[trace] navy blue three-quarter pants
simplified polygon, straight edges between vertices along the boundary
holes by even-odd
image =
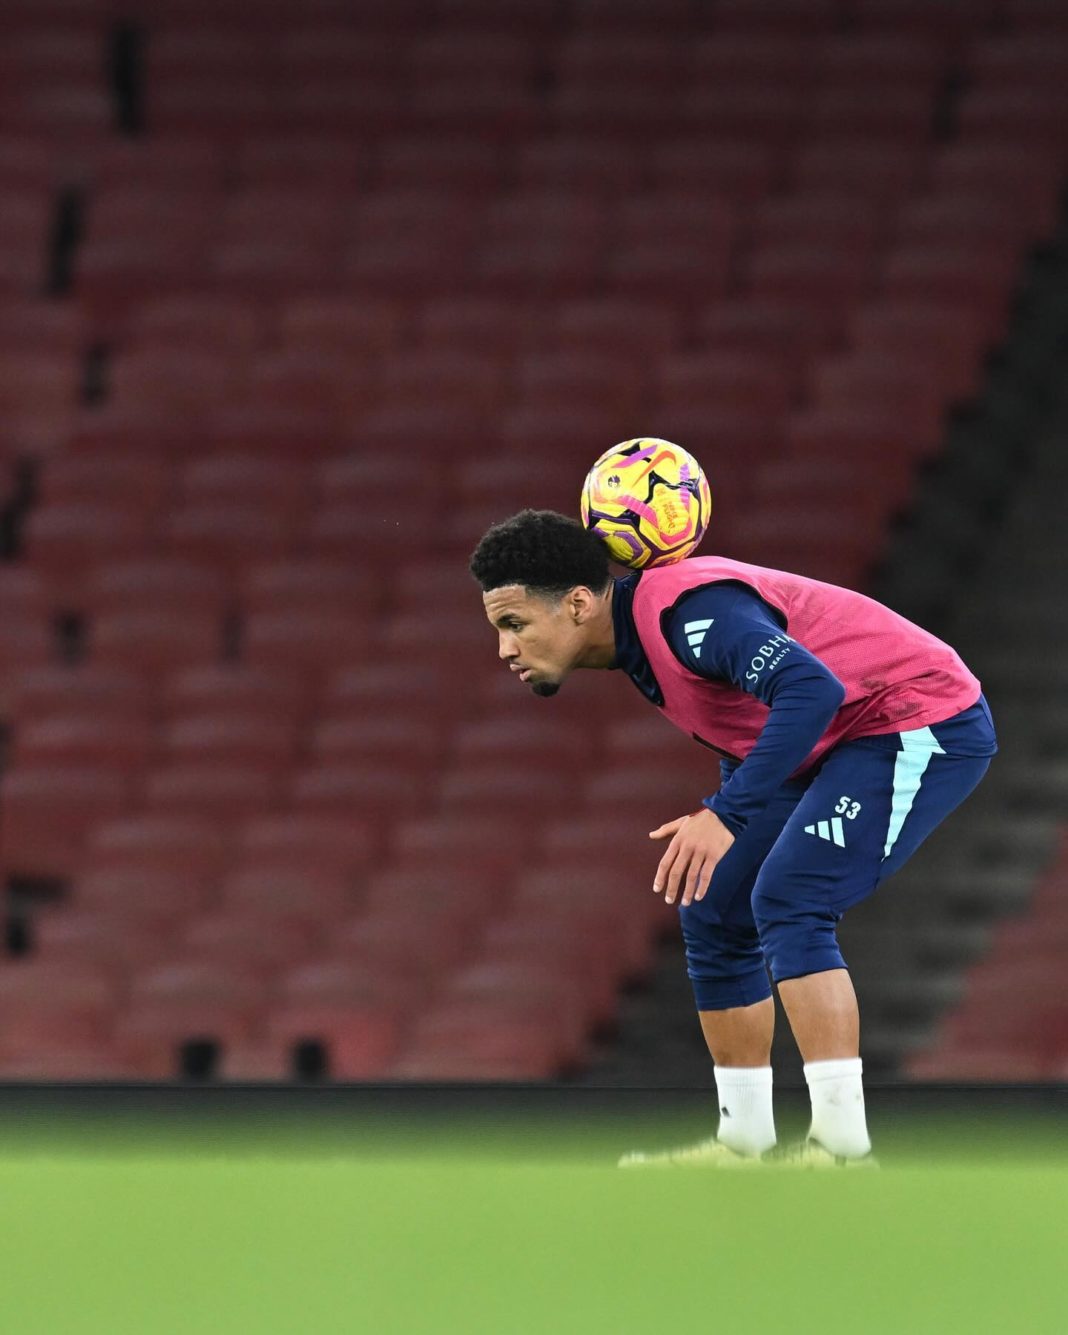
[[[753,1004],[771,995],[768,971],[775,982],[845,966],[836,939],[836,926],[844,911],[867,896],[910,857],[923,840],[971,793],[986,773],[996,742],[986,701],[944,724],[842,743],[831,749],[814,775],[783,785],[762,812],[750,822],[715,869],[704,899],[680,910],[688,968],[698,1010],[716,1010]],[[725,780],[734,766],[724,764]]]

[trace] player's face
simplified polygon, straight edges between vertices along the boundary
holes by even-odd
[[[556,694],[564,678],[576,667],[586,645],[582,619],[575,616],[574,595],[589,596],[589,590],[575,590],[559,599],[531,593],[522,585],[510,585],[483,593],[486,616],[499,634],[499,656],[536,695],[547,697]]]

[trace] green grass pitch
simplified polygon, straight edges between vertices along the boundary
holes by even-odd
[[[707,1130],[707,1119],[666,1099],[638,1117],[575,1116],[446,1112],[415,1117],[369,1113],[332,1119],[191,1119],[37,1117],[4,1127],[0,1167],[4,1329],[22,1335],[118,1335],[420,1333],[623,1335],[679,1331],[892,1332],[1067,1332],[1068,1152],[1057,1121],[928,1119],[876,1127],[882,1172],[619,1172],[613,1162],[622,1149],[673,1142]]]

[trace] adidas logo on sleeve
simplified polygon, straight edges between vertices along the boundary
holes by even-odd
[[[715,618],[697,620],[685,623],[684,628],[688,643],[694,653],[695,657],[700,658],[701,648],[709,628],[713,624]]]

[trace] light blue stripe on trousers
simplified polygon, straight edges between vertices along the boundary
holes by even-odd
[[[899,836],[920,788],[921,781],[933,754],[946,754],[928,726],[901,732],[902,750],[896,755],[890,817],[883,857],[884,861],[889,856]]]

